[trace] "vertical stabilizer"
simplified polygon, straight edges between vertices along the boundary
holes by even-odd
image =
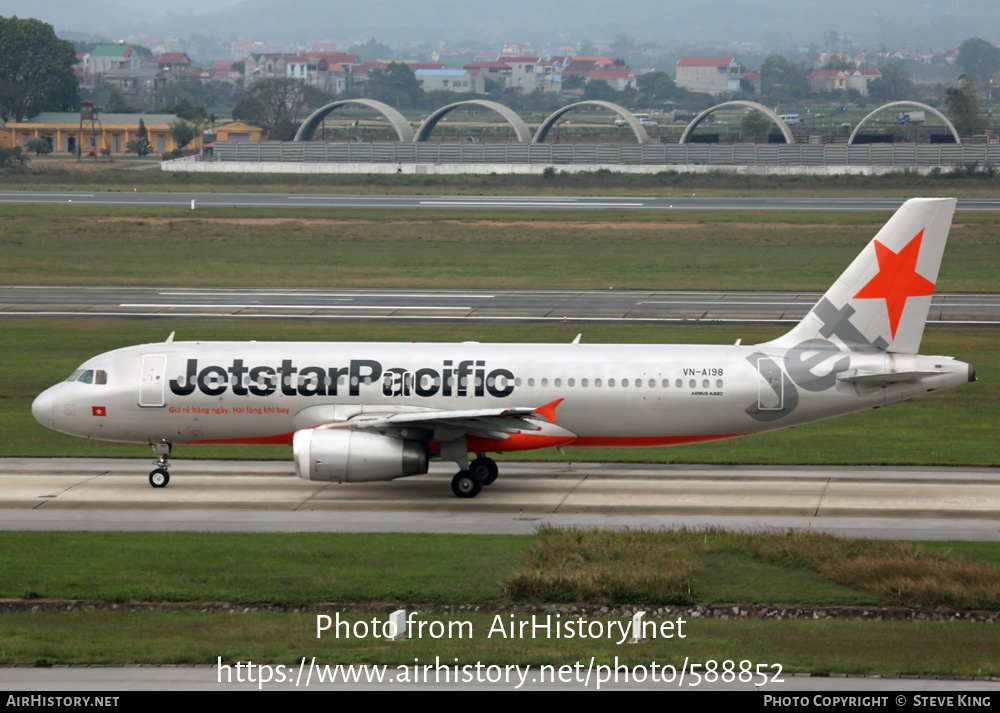
[[[877,349],[895,353],[916,354],[919,347],[956,204],[956,198],[919,198],[906,201],[877,234],[801,322],[787,334],[770,344],[790,346],[812,339],[835,339],[852,349]]]

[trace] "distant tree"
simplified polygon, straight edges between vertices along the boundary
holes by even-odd
[[[956,58],[956,63],[971,80],[976,83],[981,83],[987,80],[989,76],[1000,71],[1000,49],[985,40],[978,38],[971,38],[963,41],[959,46],[959,52]]]
[[[748,140],[754,143],[761,143],[765,141],[769,130],[772,124],[771,120],[761,112],[757,111],[753,111],[743,115],[740,125],[744,140]]]
[[[393,56],[393,51],[391,47],[378,42],[376,39],[372,38],[366,42],[353,45],[349,48],[349,53],[358,55],[362,62],[374,61],[391,59]]]
[[[581,74],[573,74],[564,77],[561,82],[561,86],[563,90],[574,90],[583,89],[585,86],[587,81],[585,75]]]
[[[76,59],[73,44],[57,38],[52,26],[35,19],[19,19],[15,17],[0,17],[0,119],[18,121],[43,111],[72,110],[78,106],[78,81],[73,70]]]
[[[424,92],[417,81],[413,72],[407,65],[397,62],[393,62],[384,68],[374,68],[369,72],[368,89],[370,97],[395,107],[397,95],[399,99],[399,108],[407,109],[416,107]]]
[[[622,100],[618,91],[613,88],[610,84],[602,79],[590,79],[585,85],[583,98],[586,100],[596,100],[609,101],[617,103]]]
[[[198,123],[205,121],[207,114],[207,110],[202,106],[194,106],[185,96],[172,106],[164,108],[163,112],[175,114],[181,119],[191,122]]]
[[[130,153],[134,153],[140,156],[145,156],[149,154],[152,149],[148,136],[148,130],[142,118],[140,118],[136,137],[128,141],[126,145],[126,152]]]
[[[900,101],[914,98],[917,89],[911,79],[911,74],[905,67],[902,61],[896,61],[883,66],[880,71],[882,76],[868,84],[869,95],[881,102]]]
[[[232,110],[233,118],[262,126],[267,132],[269,138],[285,137],[293,127],[294,119],[300,110],[311,103],[318,103],[326,98],[314,88],[306,85],[301,80],[279,77],[259,79],[255,81],[245,90],[241,99]]]
[[[23,168],[26,164],[28,159],[22,152],[21,147],[0,147],[0,169],[14,168],[15,169]]]
[[[613,57],[627,59],[631,50],[635,49],[635,42],[626,33],[618,33],[615,37],[611,44],[610,49]]]
[[[171,137],[181,150],[184,148],[197,136],[197,127],[181,119],[177,119],[172,125],[170,131]]]
[[[661,104],[665,101],[675,99],[679,91],[673,77],[665,72],[657,71],[644,74],[637,78],[638,100],[642,105],[651,107]]]
[[[775,54],[767,57],[762,64],[759,73],[761,77],[762,93],[770,101],[784,102],[808,98],[810,94],[810,89],[807,69],[804,63],[793,63],[783,56]]]
[[[49,154],[52,150],[51,144],[45,138],[37,137],[29,140],[24,147],[28,152],[32,152],[38,155],[44,155]]]
[[[589,40],[584,39],[579,46],[579,56],[590,57],[599,56],[599,51],[596,45]]]
[[[971,80],[968,76],[963,74],[959,78],[958,84],[949,86],[945,93],[945,102],[948,108],[947,113],[952,122],[956,127],[960,134],[971,135],[976,133],[980,125],[980,106],[979,99]]]
[[[134,153],[139,156],[145,156],[149,154],[152,148],[147,139],[136,137],[128,141],[126,145],[126,152],[130,153]]]
[[[844,56],[833,58],[824,65],[823,65],[822,69],[827,70],[836,70],[841,71],[848,70],[853,68],[853,63]]]
[[[111,91],[103,110],[109,113],[138,113],[142,110],[135,105],[129,104],[125,101],[120,89],[116,88]]]

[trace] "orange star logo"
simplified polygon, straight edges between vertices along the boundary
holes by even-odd
[[[899,253],[895,253],[876,240],[875,245],[879,271],[855,296],[855,298],[876,299],[885,299],[893,338],[894,338],[908,297],[933,295],[935,284],[915,272],[924,230],[921,230]]]

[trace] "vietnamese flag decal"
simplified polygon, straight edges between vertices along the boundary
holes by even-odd
[[[92,406],[92,416],[106,417],[106,406]]]

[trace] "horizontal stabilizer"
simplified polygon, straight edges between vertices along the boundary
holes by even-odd
[[[944,370],[928,370],[897,372],[875,372],[860,370],[845,372],[837,376],[838,381],[871,386],[877,386],[916,381],[926,377],[950,373]]]

